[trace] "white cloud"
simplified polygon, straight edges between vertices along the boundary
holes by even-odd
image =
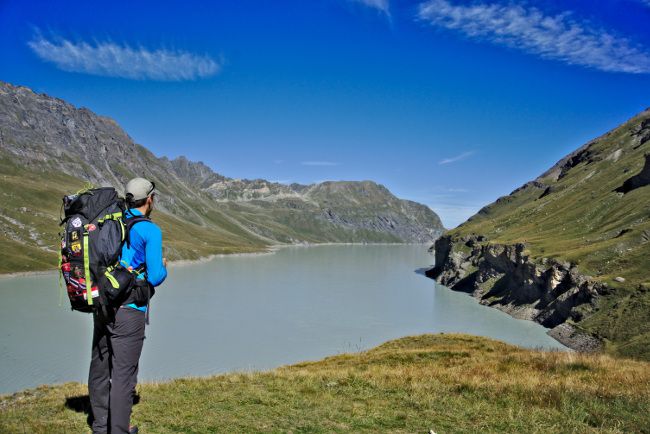
[[[390,15],[389,6],[389,0],[352,0],[352,1],[363,4],[368,7],[376,9],[381,12],[389,16]]]
[[[453,157],[443,159],[439,161],[439,164],[442,165],[448,164],[464,160],[471,156],[476,152],[473,151],[467,151]]]
[[[566,12],[558,15],[547,15],[535,7],[525,7],[513,4],[483,3],[475,3],[468,5],[457,5],[447,0],[431,0],[420,4],[418,10],[418,18],[434,26],[457,31],[470,38],[507,46],[545,58],[562,61],[569,64],[595,68],[603,71],[633,73],[650,73],[650,53],[645,49],[622,37],[574,18],[571,13]]]
[[[60,69],[65,71],[87,73],[87,74],[141,80],[174,81],[192,80],[212,76],[219,72],[221,65],[209,56],[195,54],[183,51],[161,49],[151,50],[141,47],[135,48],[110,42],[96,42],[90,43],[82,41],[75,42],[61,38],[47,39],[38,32],[28,45],[42,60],[53,63]]]
[[[299,164],[307,166],[335,166],[339,165],[339,163],[328,161],[303,161]]]

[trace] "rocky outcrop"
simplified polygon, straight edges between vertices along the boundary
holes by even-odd
[[[603,344],[601,340],[583,331],[571,324],[567,323],[563,323],[555,327],[548,332],[549,335],[568,347],[575,349],[581,352],[600,352],[603,348]]]
[[[582,351],[595,351],[601,348],[600,340],[580,330],[579,323],[587,315],[596,309],[598,297],[612,290],[606,285],[580,273],[574,264],[548,259],[533,262],[526,253],[526,246],[522,244],[505,245],[492,243],[484,236],[472,235],[457,237],[444,235],[435,242],[435,266],[426,272],[427,276],[454,290],[466,292],[479,299],[480,303],[502,310],[517,318],[535,321],[552,330],[548,334],[570,347]]]
[[[617,192],[625,194],[633,190],[650,185],[650,154],[645,154],[645,162],[644,166],[641,171],[637,174],[626,180],[621,186],[616,189]]]

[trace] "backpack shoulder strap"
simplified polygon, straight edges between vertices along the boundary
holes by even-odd
[[[129,231],[132,227],[132,226],[140,222],[147,221],[151,222],[150,218],[146,216],[132,216],[134,217],[129,217],[124,220],[126,226]]]
[[[132,227],[137,223],[147,221],[151,222],[150,218],[146,216],[135,216],[124,219],[125,231],[125,241],[126,245],[130,248],[130,232]]]

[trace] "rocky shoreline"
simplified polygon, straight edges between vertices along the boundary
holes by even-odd
[[[521,243],[509,245],[492,243],[483,235],[456,236],[446,235],[438,239],[433,247],[435,254],[435,266],[426,271],[425,275],[454,290],[465,292],[478,299],[481,304],[499,309],[516,318],[534,321],[550,329],[548,334],[568,347],[580,352],[595,352],[603,350],[603,340],[582,330],[579,325],[580,321],[596,310],[598,298],[612,290],[605,284],[579,273],[575,264],[548,259],[533,262],[526,253],[526,246]]]

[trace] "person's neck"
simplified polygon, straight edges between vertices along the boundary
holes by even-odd
[[[135,209],[139,211],[143,216],[147,216],[147,213],[148,209],[147,205],[143,205],[143,206],[136,208]]]

